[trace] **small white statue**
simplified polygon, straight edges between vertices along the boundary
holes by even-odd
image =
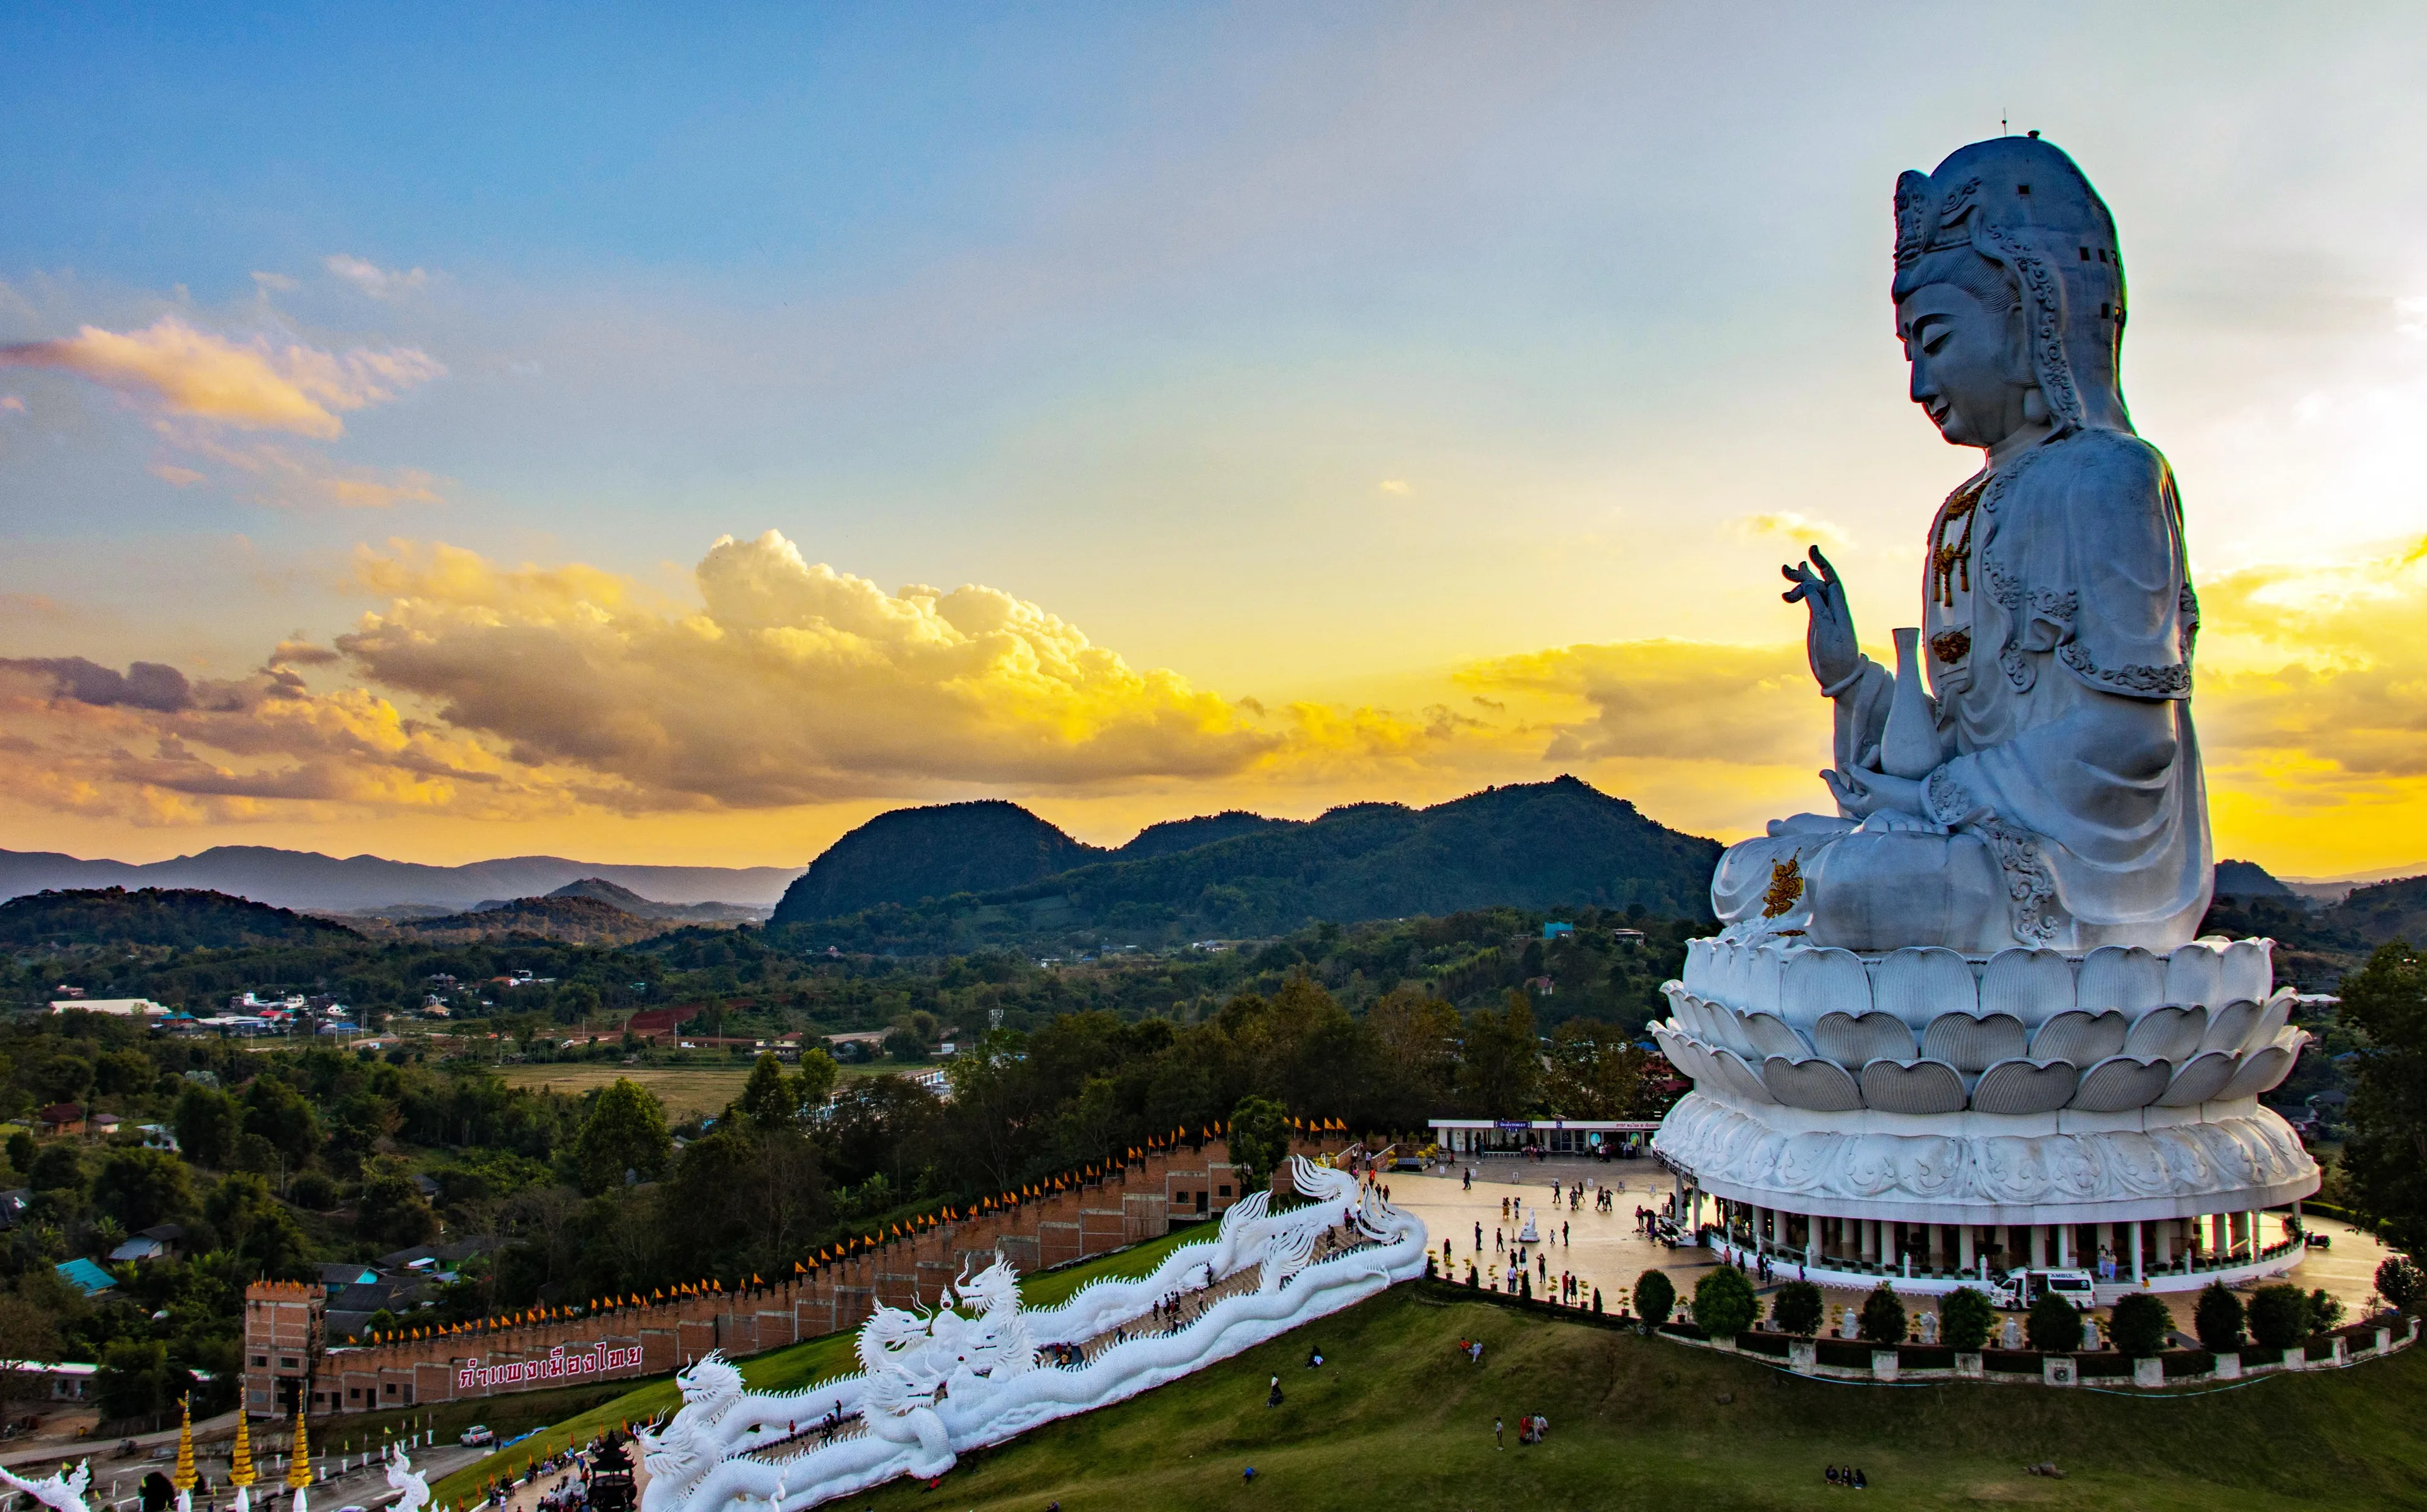
[[[1937,1315],[1933,1312],[1923,1312],[1918,1317],[1918,1334],[1921,1342],[1926,1345],[1935,1345],[1938,1341],[1939,1324]]]
[[[1851,1306],[1846,1306],[1842,1310],[1839,1330],[1840,1338],[1847,1340],[1853,1340],[1859,1337],[1860,1329],[1859,1315]]]
[[[2004,1319],[1999,1338],[2002,1347],[2009,1350],[2020,1350],[2024,1342],[2022,1324],[2018,1317],[2010,1314]]]
[[[1539,1235],[1536,1222],[1535,1210],[1528,1206],[1526,1213],[1526,1222],[1518,1238],[1521,1244],[1530,1245],[1539,1244]]]

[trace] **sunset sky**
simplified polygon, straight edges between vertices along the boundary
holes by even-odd
[[[2416,7],[1022,6],[625,8],[427,5],[211,14],[10,10],[0,44],[0,847],[148,860],[231,842],[449,862],[544,851],[602,861],[798,865],[869,814],[906,803],[1005,795],[1100,843],[1156,820],[1238,806],[1299,817],[1360,799],[1420,802],[1572,771],[1681,829],[1735,838],[1771,815],[1824,807],[1828,727],[1776,565],[1817,540],[1848,575],[1866,643],[1918,617],[1920,538],[1938,499],[1975,466],[1910,404],[1888,302],[1894,179],[2011,122],[2071,151],[2115,209],[2133,290],[2125,379],[2137,424],[2179,473],[2205,617],[2195,704],[2220,851],[2308,876],[2427,861],[2427,9]]]

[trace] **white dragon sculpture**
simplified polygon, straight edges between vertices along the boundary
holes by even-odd
[[[905,1474],[931,1477],[950,1469],[963,1451],[1001,1441],[1039,1423],[1102,1406],[1173,1380],[1422,1274],[1428,1244],[1423,1225],[1347,1173],[1292,1157],[1289,1176],[1303,1203],[1277,1214],[1266,1193],[1254,1193],[1227,1211],[1213,1241],[1180,1246],[1146,1277],[1093,1282],[1054,1309],[1023,1309],[1011,1265],[999,1256],[973,1277],[965,1275],[931,1312],[879,1306],[855,1341],[860,1372],[794,1392],[753,1393],[731,1363],[713,1352],[676,1375],[685,1405],[664,1426],[637,1432],[651,1477],[641,1498],[643,1512],[796,1512]],[[1153,1326],[1106,1343],[1108,1335],[1150,1320],[1157,1301],[1215,1286],[1227,1287],[1183,1327]],[[1083,1363],[1056,1368],[1041,1362],[1041,1347],[1090,1344]],[[826,1436],[822,1427],[856,1421],[865,1430]],[[1228,1286],[1254,1269],[1253,1286]]]
[[[32,1482],[22,1478],[0,1467],[0,1487],[24,1494],[57,1512],[89,1512],[85,1497],[90,1483],[90,1459],[80,1462],[72,1472],[63,1467],[49,1476]]]
[[[414,1472],[408,1453],[399,1446],[385,1471],[387,1484],[401,1494],[387,1507],[386,1512],[421,1512],[432,1501],[426,1472]]]

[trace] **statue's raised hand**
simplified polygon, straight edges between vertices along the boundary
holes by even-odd
[[[1783,596],[1786,603],[1806,602],[1809,612],[1807,630],[1807,658],[1813,674],[1823,689],[1834,689],[1860,669],[1862,658],[1849,609],[1837,572],[1816,545],[1808,549],[1809,566],[1800,562],[1782,566],[1782,574],[1794,585]]]

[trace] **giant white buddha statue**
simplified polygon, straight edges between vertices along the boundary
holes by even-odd
[[[1941,505],[1927,532],[1920,628],[1898,631],[1896,673],[1863,655],[1839,577],[1819,550],[1784,571],[1809,612],[1809,665],[1834,709],[1833,815],[1799,814],[1728,850],[1714,878],[1713,902],[1729,940],[1786,936],[1862,951],[1940,945],[1975,957],[2021,944],[2081,952],[2110,944],[2164,952],[2191,940],[2210,899],[2212,858],[2201,764],[2189,707],[2197,616],[2174,478],[2162,454],[2134,432],[2117,378],[2127,297],[2114,223],[2105,203],[2065,153],[2035,138],[2005,137],[1961,148],[1929,175],[1907,171],[1896,189],[1895,319],[1911,368],[1911,395],[1950,445],[1979,448],[1984,464]]]

